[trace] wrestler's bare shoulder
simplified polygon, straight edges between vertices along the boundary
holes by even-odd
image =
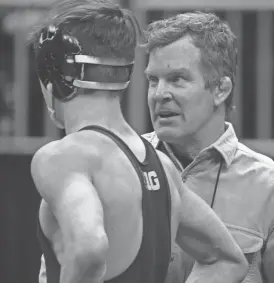
[[[69,135],[60,140],[49,143],[38,150],[33,157],[31,164],[31,172],[34,179],[48,179],[49,177],[54,178],[63,178],[72,173],[89,174],[99,167],[102,159],[101,154],[104,150],[105,146],[101,138],[95,133],[79,133]]]
[[[79,132],[71,134],[63,138],[63,139],[51,142],[40,148],[35,154],[32,161],[37,166],[41,165],[45,166],[49,165],[60,169],[62,169],[58,166],[63,165],[66,167],[71,164],[71,165],[75,164],[80,165],[84,163],[83,165],[85,165],[87,161],[93,161],[89,164],[95,163],[98,161],[101,153],[104,152],[107,147],[106,143],[107,143],[106,139],[102,138],[98,133],[90,131],[87,134],[87,130],[86,132]]]

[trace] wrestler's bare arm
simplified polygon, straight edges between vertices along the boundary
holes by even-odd
[[[184,187],[181,187],[181,201],[180,222],[176,240],[179,246],[191,255],[196,261],[193,269],[186,283],[196,283],[200,282],[207,283],[241,283],[246,276],[248,267],[246,260],[241,250],[225,226],[209,206],[193,192]]]
[[[100,283],[105,273],[105,257],[108,246],[108,240],[104,229],[102,205],[95,189],[90,180],[90,167],[83,152],[76,146],[60,146],[59,142],[53,142],[39,150],[35,155],[31,164],[31,173],[37,189],[43,199],[48,203],[58,222],[63,238],[65,253],[64,259],[61,263],[61,274],[60,283]]]
[[[208,205],[198,196],[187,188],[182,182],[179,173],[171,161],[165,156],[160,156],[164,161],[170,184],[178,188],[181,198],[181,204],[179,214],[179,227],[177,233],[176,241],[181,248],[196,260],[193,270],[185,283],[236,283],[241,282],[246,277],[248,265],[244,256],[241,250],[222,222]]]

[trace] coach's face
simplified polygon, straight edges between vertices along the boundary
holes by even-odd
[[[205,84],[200,61],[200,50],[192,44],[191,36],[185,36],[177,41],[164,47],[154,49],[150,54],[147,68],[145,72],[149,81],[148,98],[148,102],[152,123],[157,135],[161,140],[172,143],[178,143],[183,137],[191,136],[202,128],[211,118],[214,107],[214,96],[209,89],[205,89]]]

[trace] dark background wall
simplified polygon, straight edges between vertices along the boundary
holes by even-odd
[[[30,175],[30,167],[31,155],[1,155],[0,158],[0,283],[36,283],[37,281],[40,262],[40,251],[36,236],[36,228],[37,214],[40,198],[36,191]]]

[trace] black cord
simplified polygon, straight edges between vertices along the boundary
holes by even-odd
[[[213,207],[215,200],[216,195],[219,182],[220,175],[223,163],[223,159],[221,159],[219,169],[218,171],[216,180],[215,185],[214,191],[211,204],[211,208],[213,208]]]

